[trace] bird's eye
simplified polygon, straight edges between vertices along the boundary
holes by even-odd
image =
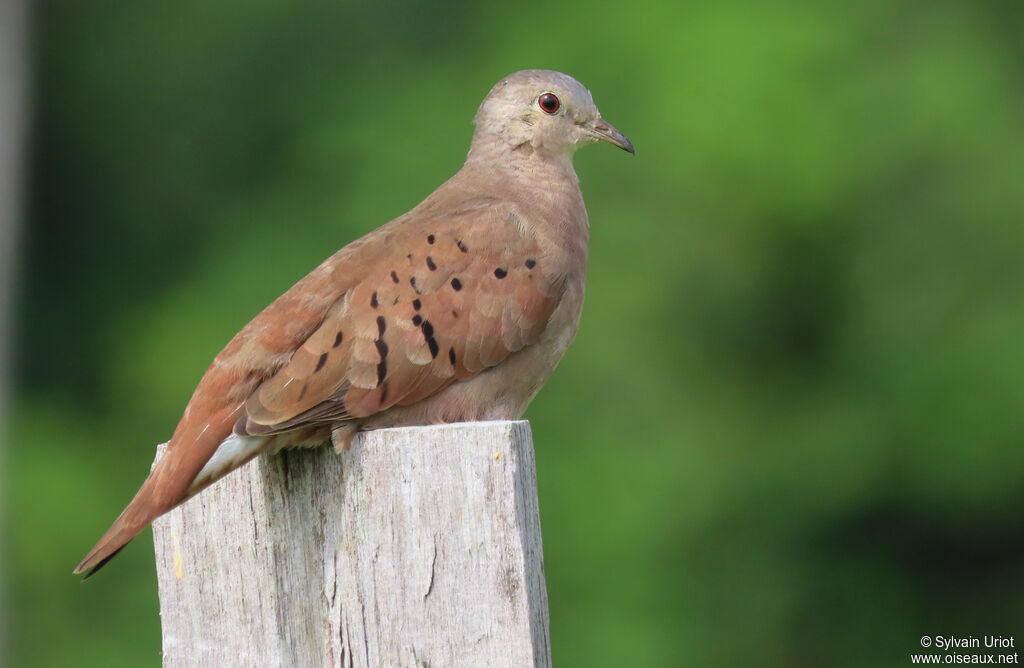
[[[558,97],[551,93],[542,93],[538,99],[538,104],[542,110],[549,114],[554,114],[560,109],[560,101]]]

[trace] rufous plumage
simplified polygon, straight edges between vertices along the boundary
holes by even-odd
[[[358,431],[395,426],[519,418],[549,377],[576,334],[583,305],[589,222],[571,157],[581,145],[604,140],[632,153],[631,141],[602,118],[588,91],[572,77],[554,71],[528,70],[511,74],[493,86],[474,118],[475,130],[465,166],[414,209],[339,250],[249,322],[214,359],[192,396],[164,454],[127,508],[74,571],[92,575],[150,522],[262,452],[278,448],[322,443],[330,439],[340,451]]]

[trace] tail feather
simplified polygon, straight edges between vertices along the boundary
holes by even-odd
[[[75,569],[74,574],[86,573],[82,576],[82,581],[89,579],[124,548],[127,542],[127,539],[125,543],[115,549],[108,555],[104,557],[94,564],[89,556]]]
[[[153,504],[156,499],[154,493],[158,474],[160,465],[147,479],[133,500],[75,569],[73,574],[79,574],[88,571],[82,579],[85,580],[92,576],[158,516],[176,504],[172,504],[165,508],[159,503]]]
[[[206,474],[202,485],[196,485],[197,477],[228,435],[242,408],[238,406],[233,409],[225,409],[215,414],[205,423],[177,431],[163,455],[131,502],[75,569],[74,574],[86,573],[83,580],[92,576],[120,551],[126,544],[145,529],[153,520],[186,500],[244,462],[232,462],[212,475]],[[253,451],[249,458],[257,453]]]

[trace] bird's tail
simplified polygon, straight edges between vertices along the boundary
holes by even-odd
[[[157,479],[155,470],[147,479],[132,501],[74,570],[75,574],[85,573],[83,580],[90,577],[111,559],[132,539],[137,535],[157,517],[168,509],[152,504],[154,487]]]
[[[197,485],[197,479],[224,439],[229,435],[242,406],[232,409],[225,409],[216,413],[206,422],[178,429],[163,455],[131,502],[75,569],[74,574],[85,573],[83,580],[92,576],[156,518],[191,497],[205,487],[259,453],[253,450],[243,461],[231,461],[212,474],[206,472],[201,484]]]

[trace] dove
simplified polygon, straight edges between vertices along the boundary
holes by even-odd
[[[474,133],[464,167],[413,209],[337,251],[249,322],[214,359],[197,386],[164,452],[131,502],[74,571],[89,578],[153,520],[263,452],[332,442],[340,453],[360,430],[469,421],[518,419],[552,373],[577,333],[583,305],[590,224],[571,158],[579,146],[604,141],[634,154],[630,140],[602,117],[589,91],[571,76],[550,70],[524,70],[505,77],[491,89],[474,115]]]

